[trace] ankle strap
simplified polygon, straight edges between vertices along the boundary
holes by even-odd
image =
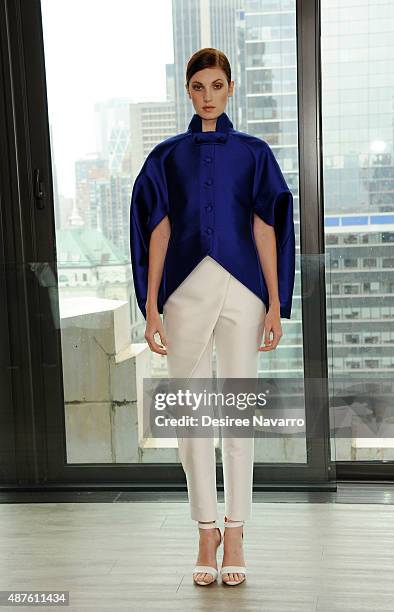
[[[211,529],[216,527],[216,520],[208,523],[206,522],[198,522],[198,527],[204,529]]]
[[[225,520],[224,522],[225,528],[238,527],[243,526],[245,522],[244,520],[240,521],[229,521]]]

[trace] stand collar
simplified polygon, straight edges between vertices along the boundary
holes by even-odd
[[[216,127],[215,131],[202,131],[202,117],[196,113],[193,116],[189,124],[188,129],[192,136],[195,143],[204,143],[202,142],[210,143],[214,142],[219,143],[224,143],[227,139],[229,130],[233,128],[233,124],[226,113],[222,112],[216,119]]]

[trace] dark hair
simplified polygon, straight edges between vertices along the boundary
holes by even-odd
[[[208,47],[209,48],[203,48],[193,54],[188,62],[186,70],[186,85],[188,88],[190,80],[195,73],[205,68],[214,67],[218,67],[222,68],[226,75],[229,85],[231,81],[231,68],[227,56],[221,51],[217,49]]]

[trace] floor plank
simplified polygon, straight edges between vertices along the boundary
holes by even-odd
[[[0,590],[66,590],[70,592],[70,611],[94,610],[98,612],[122,610],[141,611],[191,610],[228,610],[276,612],[353,612],[394,611],[394,588],[392,577],[394,562],[394,509],[392,505],[337,503],[255,503],[251,520],[245,526],[245,553],[248,573],[246,582],[240,588],[225,587],[219,582],[207,588],[193,585],[192,570],[196,560],[198,535],[196,525],[190,518],[187,504],[174,502],[152,503],[57,503],[8,503],[0,505]],[[219,502],[219,527],[223,526],[224,504]],[[218,553],[219,568],[223,550],[220,546]]]

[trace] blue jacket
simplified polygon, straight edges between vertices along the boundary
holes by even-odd
[[[265,222],[274,227],[276,236],[278,281],[281,317],[290,318],[295,274],[295,242],[293,212],[293,198],[270,146],[264,140],[235,129],[224,111],[217,119],[215,131],[202,132],[202,119],[198,114],[194,114],[186,131],[166,139],[155,146],[148,155],[133,185],[130,210],[130,242],[133,277],[138,306],[146,319],[145,303],[147,298],[148,254],[150,235],[155,226],[168,214],[171,226],[171,230],[158,297],[158,312],[163,313],[164,302],[205,256],[209,255],[260,298],[269,310],[268,294],[253,233],[253,212],[257,213]]]

